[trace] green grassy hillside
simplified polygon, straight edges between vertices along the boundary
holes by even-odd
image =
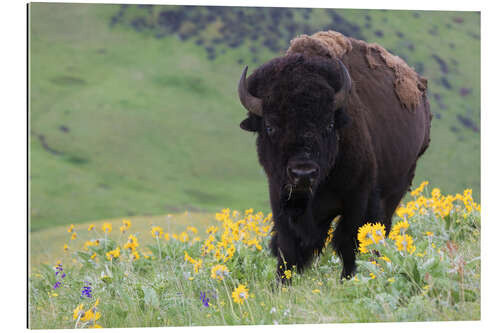
[[[356,10],[217,8],[59,4],[34,3],[30,7],[30,204],[31,230],[120,216],[144,216],[189,211],[215,212],[224,207],[241,209],[249,207],[269,211],[265,176],[258,165],[253,136],[238,129],[244,113],[236,94],[236,85],[244,63],[252,69],[284,51],[290,38],[298,34],[330,29],[380,44],[406,60],[428,79],[434,115],[431,147],[419,164],[415,184],[426,178],[447,192],[457,192],[470,187],[478,199],[480,186],[479,81],[479,14],[468,12],[423,12]]]

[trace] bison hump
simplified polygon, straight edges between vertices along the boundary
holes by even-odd
[[[349,66],[349,54],[354,48],[359,50],[364,53],[365,61],[364,65],[370,70],[379,70],[383,68],[391,70],[394,74],[393,87],[394,91],[403,107],[409,110],[415,110],[422,100],[422,96],[427,88],[426,79],[421,77],[401,58],[388,52],[385,48],[375,43],[370,43],[352,38],[349,38],[338,32],[334,31],[322,31],[309,36],[304,34],[290,41],[290,46],[286,53],[288,55],[295,53],[299,53],[308,56],[319,56],[342,59]]]

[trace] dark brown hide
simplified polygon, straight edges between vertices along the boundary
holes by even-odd
[[[274,233],[271,243],[271,250],[278,259],[277,278],[281,278],[285,269],[295,265],[300,272],[315,254],[321,252],[330,226],[334,217],[341,216],[334,232],[333,245],[343,262],[342,277],[348,278],[355,273],[356,232],[366,222],[382,221],[389,233],[393,214],[400,201],[411,185],[418,157],[423,154],[429,144],[431,116],[426,93],[426,80],[415,75],[418,81],[413,85],[419,89],[420,102],[409,110],[395,92],[396,72],[383,60],[383,54],[367,47],[366,43],[350,39],[352,47],[340,59],[348,69],[352,82],[352,88],[344,105],[335,109],[335,94],[343,86],[345,79],[338,59],[331,56],[289,52],[286,56],[274,59],[258,68],[248,79],[248,92],[262,101],[263,117],[250,113],[240,126],[246,130],[258,132],[257,149],[260,163],[268,176],[270,198],[274,219]]]

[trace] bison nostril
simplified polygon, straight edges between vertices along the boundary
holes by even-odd
[[[307,178],[312,181],[317,176],[318,170],[319,169],[312,167],[314,168],[288,168],[288,174],[296,181],[302,179]]]
[[[287,175],[289,180],[294,186],[305,187],[311,186],[317,179],[319,174],[320,169],[317,163],[313,161],[301,159],[291,159],[286,168]]]

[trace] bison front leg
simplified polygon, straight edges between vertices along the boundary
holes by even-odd
[[[282,231],[276,231],[271,240],[271,248],[273,255],[277,256],[276,278],[278,282],[285,283],[290,283],[292,280],[286,277],[285,270],[291,270],[295,267],[298,272],[301,272],[313,256],[314,252],[313,247],[307,246],[301,246],[301,240],[293,235],[291,231],[280,230]]]
[[[362,195],[358,195],[350,198],[345,205],[344,211],[340,220],[333,234],[332,245],[342,261],[343,267],[341,275],[341,279],[351,279],[355,274],[356,270],[356,266],[355,262],[356,258],[356,237],[358,228],[364,224],[366,215],[368,196]]]
[[[333,246],[342,261],[343,267],[340,279],[349,279],[354,276],[356,271],[355,258],[356,258],[355,253],[355,232],[352,227],[348,225],[344,222],[344,218],[342,218],[334,232],[333,239]]]

